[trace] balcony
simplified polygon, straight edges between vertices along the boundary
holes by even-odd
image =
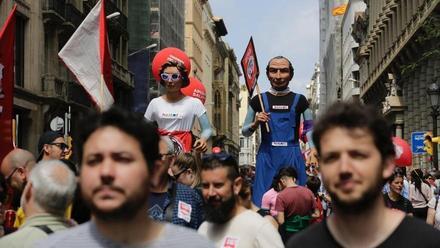
[[[112,62],[112,72],[114,77],[115,77],[125,84],[124,87],[130,88],[134,88],[134,81],[133,74],[131,73],[125,68],[116,61],[114,59]]]
[[[119,34],[124,34],[122,35],[128,36],[127,24],[128,22],[127,17],[117,6],[114,2],[110,1],[106,1],[106,7],[105,11],[107,15],[108,15],[115,12],[119,12],[120,16],[118,17],[108,21],[108,25],[110,30],[117,32]]]
[[[42,78],[42,92],[43,96],[51,98],[55,98],[61,100],[66,100],[66,91],[67,89],[65,84],[64,81],[63,81],[51,74],[44,74]]]
[[[67,3],[65,7],[65,17],[66,21],[63,24],[66,28],[71,29],[72,32],[76,30],[77,27],[82,23],[83,19],[83,15],[81,11],[76,8],[73,4],[69,3]]]
[[[64,16],[65,10],[65,4],[66,6],[65,0],[45,0],[43,3],[43,12],[42,10],[43,18],[43,22],[46,24],[62,24],[65,20]]]

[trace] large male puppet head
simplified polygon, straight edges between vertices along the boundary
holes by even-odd
[[[270,59],[266,68],[266,74],[270,82],[273,89],[280,91],[285,90],[288,86],[289,83],[292,79],[294,75],[294,69],[292,63],[286,58],[282,56],[277,56],[271,59]]]

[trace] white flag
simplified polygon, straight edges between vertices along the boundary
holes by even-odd
[[[101,110],[106,110],[115,102],[112,94],[113,90],[111,74],[111,60],[108,48],[108,43],[107,28],[104,7],[104,0],[100,0],[94,7],[58,54],[58,55],[64,62],[69,69],[88,93]]]

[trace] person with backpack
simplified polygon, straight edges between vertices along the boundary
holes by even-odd
[[[411,173],[410,198],[409,198],[411,202],[414,209],[414,216],[421,219],[425,221],[427,217],[428,207],[429,202],[433,197],[433,193],[430,187],[427,182],[423,178],[423,173],[421,169],[414,169]]]

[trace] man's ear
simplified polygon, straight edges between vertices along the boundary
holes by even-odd
[[[238,195],[241,189],[243,180],[241,177],[238,177],[234,180],[233,185],[234,195]]]
[[[388,178],[393,174],[395,166],[394,161],[394,157],[390,157],[384,160],[382,175],[383,178],[386,179]]]
[[[22,194],[23,194],[26,201],[27,202],[29,202],[31,198],[33,195],[32,189],[33,187],[32,182],[28,182],[25,187]]]
[[[49,153],[49,145],[48,144],[44,144],[43,149],[44,153]]]
[[[26,169],[22,167],[18,167],[17,169],[17,173],[21,180],[25,181],[27,176],[27,174]]]

